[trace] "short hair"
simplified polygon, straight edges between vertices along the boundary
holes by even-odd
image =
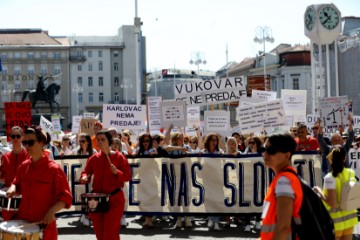
[[[46,132],[44,132],[40,126],[37,126],[33,125],[29,127],[25,126],[26,130],[25,128],[24,134],[35,134],[36,138],[39,142],[41,142],[46,145],[46,144],[50,143],[51,139],[50,134]]]
[[[164,138],[163,134],[153,134],[152,137],[152,139],[156,141],[157,143],[161,143],[159,142],[165,139]]]
[[[113,137],[112,136],[108,130],[101,130],[103,131],[99,131],[96,135],[96,137],[101,134],[105,135],[109,143],[109,146],[112,145],[113,141]]]
[[[296,147],[296,143],[294,139],[290,134],[286,133],[276,133],[278,134],[271,135],[268,139],[268,140],[273,148],[275,148],[278,152],[285,153],[290,152],[291,156],[290,157],[294,154]]]
[[[22,136],[23,132],[23,131],[21,127],[19,126],[14,126],[12,127],[10,132],[17,131],[19,131]]]

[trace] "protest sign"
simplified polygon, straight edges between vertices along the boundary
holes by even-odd
[[[96,119],[86,119],[82,118],[80,121],[80,133],[86,133],[91,136],[93,136],[95,134],[94,131],[94,123],[100,121]]]
[[[60,134],[61,134],[61,130],[60,117],[59,115],[53,115],[52,114],[51,119],[53,130],[53,134],[57,135]]]
[[[355,133],[355,135],[360,135],[360,116],[353,116],[353,129]]]
[[[306,104],[307,90],[296,90],[282,89],[281,92],[281,99],[282,99],[285,112],[286,116],[303,116],[303,121],[305,120],[306,112]]]
[[[203,105],[216,104],[230,102],[234,102],[239,100],[241,96],[246,96],[246,88],[244,78],[243,76],[239,77],[235,77],[226,79],[210,80],[180,84],[175,85],[174,89],[176,101],[186,100],[188,105]]]
[[[323,126],[328,127],[336,128],[340,125],[348,125],[348,119],[347,121],[349,110],[349,106],[348,97],[346,96],[340,96],[338,97],[320,98],[319,101],[319,106],[320,118],[322,122]]]
[[[200,127],[200,106],[192,106],[188,105],[187,108],[187,126],[185,130],[187,135],[192,136],[196,136],[196,132],[194,128],[192,127],[195,126]]]
[[[117,129],[140,130],[145,128],[146,114],[146,105],[133,105],[111,104],[103,104],[103,127],[106,128],[114,127]]]
[[[95,117],[95,113],[93,112],[84,112],[83,114],[83,118],[86,119],[94,119]]]
[[[11,128],[15,126],[20,126],[23,130],[25,125],[30,126],[31,124],[32,119],[31,108],[31,103],[29,102],[6,102],[4,103],[4,107],[6,126],[6,132],[8,136],[10,133]]]
[[[351,169],[352,168],[355,172],[355,174],[358,179],[360,179],[360,161],[359,163],[360,157],[360,148],[356,147],[357,148],[350,148],[348,154],[349,164]]]
[[[282,103],[282,100],[277,100],[267,102],[258,103],[251,106],[241,107],[237,108],[237,120],[239,121],[240,129],[241,133],[260,132],[267,129],[277,128],[286,125],[286,119],[285,114]]]
[[[160,104],[161,106],[161,127],[169,127],[171,124],[176,127],[185,127],[187,124],[186,107],[186,102],[184,101],[164,101]]]
[[[262,102],[266,102],[266,100],[265,99],[257,98],[252,98],[244,96],[242,96],[239,101],[240,103],[240,107],[250,106],[254,104]]]
[[[148,97],[147,96],[147,100],[148,118],[148,122],[149,130],[151,131],[156,130],[160,130],[161,126],[161,111],[160,104],[162,101],[162,97],[152,96]]]
[[[204,126],[205,124],[204,133],[207,134],[213,132],[218,133],[224,136],[227,136],[230,130],[230,112],[228,111],[216,110],[218,111],[205,111],[204,114]]]
[[[64,135],[63,131],[61,131],[61,129],[59,135],[56,134],[54,134],[53,126],[52,122],[51,122],[43,116],[41,116],[40,119],[40,126],[44,131],[49,133],[50,135],[52,140],[58,139],[58,136],[60,135],[60,137]]]
[[[258,99],[260,99],[266,101],[276,100],[276,97],[277,93],[275,92],[267,91],[255,90],[256,89],[252,90],[252,94],[251,98]]]
[[[71,131],[74,133],[78,133],[80,128],[80,122],[83,117],[84,116],[72,116],[72,127]]]
[[[129,184],[125,185],[124,192],[127,203],[124,211],[131,214],[144,213],[151,215],[167,213],[196,213],[207,214],[226,213],[230,214],[241,213],[261,213],[268,185],[274,177],[274,173],[264,166],[263,158],[259,155],[246,155],[236,158],[224,155],[205,155],[192,155],[188,157],[174,159],[168,158],[128,158],[132,174]],[[86,164],[87,158],[68,159],[66,157],[56,161],[60,164],[67,176],[74,201],[70,208],[61,210],[62,214],[70,214],[75,211],[81,212],[81,203],[80,196],[85,190],[85,186],[77,181]],[[322,186],[321,169],[321,155],[312,153],[299,154],[295,153],[292,158],[292,165],[296,168],[299,175],[305,179],[311,187],[316,186]]]

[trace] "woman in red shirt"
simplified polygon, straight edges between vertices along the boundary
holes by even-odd
[[[109,202],[110,202],[110,209],[106,212],[89,213],[89,216],[93,222],[94,231],[98,240],[112,240],[119,239],[120,223],[123,214],[125,203],[125,197],[122,189],[124,186],[124,182],[131,180],[131,171],[127,160],[120,152],[111,150],[112,136],[108,131],[101,131],[96,134],[96,140],[101,151],[93,155],[88,159],[84,170],[81,174],[80,183],[86,184],[90,182],[93,176],[92,189],[93,193],[103,193],[111,195]]]

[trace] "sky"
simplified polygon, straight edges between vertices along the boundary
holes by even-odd
[[[226,46],[228,46],[228,61],[240,62],[247,57],[254,57],[258,52],[263,50],[263,44],[255,43],[253,40],[256,34],[256,28],[266,26],[270,28],[275,43],[265,43],[266,53],[282,43],[294,44],[306,44],[310,41],[304,34],[303,16],[307,6],[314,4],[327,3],[331,2],[312,0],[258,0],[252,1],[246,0],[138,0],[138,15],[143,23],[142,30],[147,42],[147,72],[168,68],[183,68],[196,70],[197,66],[189,64],[190,60],[198,53],[206,60],[206,64],[201,64],[199,69],[216,71],[226,64]],[[133,25],[135,14],[135,0],[9,0],[0,0],[0,28],[39,28],[49,31],[50,36],[115,36],[119,27],[123,25]],[[353,16],[360,17],[360,0],[331,0],[341,11],[342,16]]]

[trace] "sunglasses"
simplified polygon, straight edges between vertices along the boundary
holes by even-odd
[[[36,141],[37,142],[39,141],[37,140],[26,140],[28,141],[25,140],[23,141],[22,142],[23,147],[24,146],[29,145],[27,146],[32,147]]]
[[[266,153],[265,152],[270,155],[274,155],[278,152],[276,148],[274,146],[264,147],[266,146],[261,146],[259,150],[261,154],[262,153]]]
[[[148,142],[147,143],[151,141],[148,139],[143,140],[144,143]]]
[[[251,141],[247,144],[251,144],[252,145],[256,143],[252,141]]]
[[[85,143],[87,141],[83,140],[80,140],[79,143]]]
[[[20,139],[21,137],[21,135],[17,135],[15,134],[10,136],[11,138],[12,139],[16,139],[14,138]]]
[[[190,144],[196,144],[196,142],[194,141],[189,141]]]
[[[69,141],[69,139],[61,139],[64,141]]]

